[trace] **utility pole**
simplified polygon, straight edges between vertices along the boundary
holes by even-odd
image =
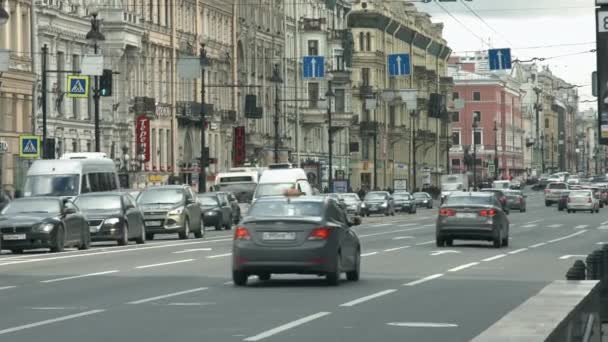
[[[100,98],[101,96],[99,86],[99,76],[95,74],[94,79],[93,100],[94,98],[94,118],[95,152],[101,152],[100,143]],[[100,30],[100,20],[97,19],[98,13],[98,9],[96,5],[91,5],[89,8],[89,12],[91,16],[91,28],[85,38],[93,42],[94,54],[97,55],[98,51],[98,41],[104,41],[105,37]]]
[[[495,142],[494,161],[495,168],[494,177],[495,180],[498,180],[499,167],[498,166],[499,159],[498,158],[498,130],[497,123],[495,120],[494,124]]]
[[[446,117],[445,124],[446,144],[446,175],[450,175],[450,154],[449,156],[450,150],[450,143],[449,128],[449,124],[451,117],[449,112],[448,112]]]
[[[540,94],[542,93],[542,89],[536,87],[532,90],[534,90],[536,94],[536,103],[534,104],[536,123],[535,127],[536,133],[535,139],[536,145],[535,143],[537,153],[541,143],[540,140],[540,123],[539,125],[540,117],[540,111],[542,108],[542,106],[540,102]],[[541,172],[544,173],[544,165]],[[544,164],[544,157],[542,161],[542,164]],[[541,154],[542,156],[542,151]]]
[[[201,121],[201,150],[199,184],[199,193],[203,193],[207,191],[206,182],[206,167],[209,165],[207,152],[206,147],[206,140],[205,136],[206,124],[205,95],[206,88],[205,85],[205,68],[209,63],[206,53],[205,44],[201,44],[201,47],[199,52],[200,56],[201,80],[201,107],[200,111]]]
[[[328,82],[328,89],[325,95],[327,99],[328,105],[327,111],[328,119],[328,188],[330,193],[333,193],[333,139],[332,116],[331,107],[332,103],[332,99],[335,95],[332,89],[332,82],[330,79]]]
[[[412,160],[413,158],[412,165],[413,176],[412,187],[412,192],[416,192],[417,182],[417,170],[416,151],[417,147],[416,140],[416,117],[417,113],[414,109],[411,113],[412,129]]]
[[[475,135],[478,125],[477,118],[473,116],[473,142],[472,140],[473,147],[473,188],[475,192],[477,188],[477,174],[476,155],[476,150],[477,150],[476,146]]]
[[[42,81],[41,79],[42,92],[41,96],[42,100],[42,159],[48,159],[47,134],[47,69],[48,51],[48,47],[46,43],[42,48],[41,73]]]
[[[544,142],[545,138],[544,135],[541,135],[540,139],[541,147],[541,171],[544,175],[545,171],[545,166],[544,149],[545,146]]]
[[[551,135],[551,171],[550,171],[551,173],[555,172],[554,159],[554,154],[555,148],[554,141],[554,137],[555,136]]]
[[[279,63],[274,65],[273,75],[271,81],[275,83],[275,104],[274,127],[274,135],[275,133],[274,142],[274,162],[279,164],[279,147],[280,143],[279,126],[280,107],[279,90],[280,90],[279,85],[283,82],[280,74]]]

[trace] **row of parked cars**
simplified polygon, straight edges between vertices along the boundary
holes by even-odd
[[[387,191],[373,191],[366,194],[362,201],[357,193],[334,193],[326,195],[340,202],[341,207],[350,215],[363,216],[369,216],[373,214],[378,214],[388,216],[393,216],[398,212],[413,214],[417,212],[417,207],[433,208],[433,199],[428,193],[418,192],[413,194],[403,191],[397,191],[392,194]]]
[[[177,234],[180,239],[187,239],[192,235],[197,238],[202,238],[205,233],[205,227],[214,227],[218,230],[229,229],[241,219],[241,211],[236,199],[231,193],[215,192],[195,194],[188,185],[170,185],[166,186],[151,187],[143,191],[121,191],[86,193],[73,198],[48,196],[19,198],[8,203],[0,213],[0,249],[10,249],[13,253],[21,253],[25,249],[48,248],[57,253],[67,247],[89,248],[91,241],[115,241],[120,245],[125,245],[132,241],[142,245],[147,240],[153,240],[156,234]]]

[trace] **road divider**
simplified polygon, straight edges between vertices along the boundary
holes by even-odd
[[[170,298],[186,294],[203,291],[209,289],[206,287],[201,287],[199,288],[192,289],[161,295],[147,298],[129,302],[126,304],[134,305],[146,303],[155,301],[163,299]]]
[[[244,341],[251,342],[256,342],[280,333],[294,328],[331,314],[331,312],[318,312],[318,313],[304,317],[300,319],[287,323],[272,329],[266,331],[254,336],[250,337],[244,339]]]
[[[377,298],[393,293],[397,291],[396,289],[389,289],[382,291],[378,292],[371,295],[366,296],[347,302],[340,305],[342,307],[351,307],[371,300]]]

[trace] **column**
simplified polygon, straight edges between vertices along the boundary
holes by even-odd
[[[165,136],[164,131],[166,130],[160,129],[159,130],[159,140],[160,160],[160,168],[164,169],[166,166],[166,155],[164,146],[166,145],[166,141],[164,139]]]
[[[27,6],[25,6],[22,11],[22,15],[21,28],[22,35],[21,39],[22,43],[22,49],[21,49],[24,53],[29,55],[31,49],[30,34],[30,22],[31,18],[30,13],[30,8]]]
[[[21,32],[21,20],[22,22],[21,13],[21,4],[18,2],[16,2],[15,7],[15,11],[11,14],[11,18],[9,19],[9,23],[11,24],[13,32],[13,39],[16,39],[13,43],[13,50],[17,52],[20,56],[23,54],[22,49],[22,35],[26,32]]]
[[[0,48],[10,49],[11,43],[10,28],[10,24],[7,23],[7,24],[0,26]],[[8,0],[3,2],[3,6],[6,11],[10,14],[10,6]]]
[[[13,121],[14,119],[13,127],[16,132],[23,132],[24,112],[25,114],[24,96],[20,94],[16,94],[14,98],[14,103],[13,108],[16,110],[13,114]]]

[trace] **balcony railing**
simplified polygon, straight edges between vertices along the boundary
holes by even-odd
[[[308,18],[303,18],[300,23],[300,28],[305,31],[321,31],[325,29],[326,19],[324,18],[314,18],[316,19]]]

